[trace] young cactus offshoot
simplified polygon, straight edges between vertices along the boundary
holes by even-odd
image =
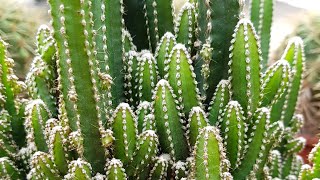
[[[0,179],[107,179],[111,180],[138,179],[158,180],[163,179],[229,180],[234,179],[288,179],[293,178],[310,179],[319,177],[318,145],[309,159],[315,162],[314,168],[304,166],[297,154],[303,148],[305,140],[295,136],[303,124],[302,116],[295,113],[304,67],[303,45],[300,38],[292,38],[281,59],[268,67],[259,65],[265,65],[270,35],[268,29],[271,23],[268,14],[272,0],[253,0],[252,15],[253,24],[247,19],[242,11],[244,1],[234,0],[189,0],[179,12],[174,12],[172,0],[49,0],[52,28],[42,26],[37,35],[37,55],[34,60],[26,81],[29,99],[22,99],[20,93],[24,84],[18,81],[12,70],[13,60],[8,57],[5,43],[0,39]]]

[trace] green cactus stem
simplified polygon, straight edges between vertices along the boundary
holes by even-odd
[[[204,180],[209,179],[213,179],[217,180],[226,178],[224,173],[228,172],[230,163],[227,159],[222,142],[222,139],[219,134],[219,130],[213,126],[207,126],[201,130],[199,135],[198,135],[196,144],[193,152],[194,160],[192,163],[190,178],[191,179]]]
[[[148,101],[145,101],[141,102],[137,108],[136,112],[138,124],[138,133],[140,134],[146,126],[145,125],[146,121],[144,120],[146,120],[146,116],[150,114],[151,110],[151,103],[147,102]]]
[[[262,77],[263,81],[261,89],[262,89],[260,104],[261,107],[271,106],[277,102],[283,94],[287,88],[289,83],[290,70],[290,66],[288,62],[285,60],[278,60],[280,61],[276,61],[273,65],[268,68]]]
[[[187,165],[189,165],[185,162],[179,161],[175,163],[174,162],[172,169],[173,167],[174,175],[175,180],[179,180],[183,178],[186,178],[188,174],[188,169]]]
[[[12,133],[11,123],[10,125],[11,118],[6,110],[1,110],[0,115],[0,157],[10,157],[10,159],[14,160],[16,156],[16,154],[15,154],[18,149],[18,148],[13,140]]]
[[[124,163],[122,164],[127,165],[132,159],[136,147],[137,135],[138,137],[137,121],[136,117],[130,107],[127,103],[121,103],[115,110],[111,119],[110,120],[110,125],[112,132],[113,130],[115,140],[114,147],[114,157],[119,159]]]
[[[168,176],[168,174],[167,173],[170,161],[171,161],[170,156],[169,154],[163,154],[157,157],[156,157],[154,161],[155,161],[154,165],[150,172],[150,174],[148,180],[155,180],[157,179],[162,180],[167,178]]]
[[[46,140],[50,138],[45,136],[49,133],[46,133],[45,130],[47,120],[51,118],[52,117],[51,113],[47,107],[42,100],[38,99],[37,100],[33,100],[29,102],[26,108],[25,117],[26,115],[25,126],[27,134],[27,141],[29,145],[34,144],[35,144],[36,148],[36,150],[46,152],[48,152],[48,145],[46,141]]]
[[[240,7],[239,0],[227,0],[223,1],[207,0],[197,0],[198,14],[198,37],[199,41],[203,44],[208,43],[212,49],[212,60],[210,63],[210,74],[208,82],[209,88],[208,86],[206,103],[208,104],[211,100],[215,90],[217,86],[221,79],[226,79],[228,75],[227,73],[229,58],[229,52],[228,50],[231,44],[232,34],[235,27],[239,18],[239,13]],[[203,60],[199,59],[196,63],[197,64],[195,72],[197,76],[201,76],[201,71]]]
[[[152,50],[155,50],[157,43],[163,35],[167,32],[173,32],[174,28],[174,12],[173,1],[171,0],[145,0],[144,4],[145,3],[144,7],[147,29],[147,31],[151,45]]]
[[[23,177],[20,171],[9,158],[5,157],[1,157],[0,160],[0,178],[3,179],[23,179]]]
[[[257,172],[259,166],[261,166],[261,159],[265,154],[266,144],[268,140],[268,133],[266,133],[270,124],[270,111],[266,108],[261,108],[257,110],[252,119],[249,127],[248,128],[248,133],[247,131],[248,136],[246,140],[244,152],[244,156],[242,161],[238,168],[234,170],[233,175],[233,176],[238,178],[239,179],[244,179],[250,175],[251,171]]]
[[[187,48],[189,53],[192,54],[194,53],[194,43],[196,39],[195,35],[196,31],[196,10],[194,4],[187,2],[186,2],[181,9],[177,17],[176,23],[174,29],[177,41],[179,43],[185,44]]]
[[[138,70],[136,78],[138,82],[137,87],[138,92],[137,97],[140,101],[151,101],[152,99],[153,90],[157,82],[158,78],[158,74],[156,65],[156,61],[152,54],[149,52],[145,51],[141,56],[139,59],[138,64]]]
[[[270,152],[269,161],[269,166],[271,174],[270,175],[274,178],[281,178],[282,176],[282,170],[283,166],[280,152],[277,150],[273,150]]]
[[[168,82],[165,80],[160,80],[157,85],[154,92],[153,100],[154,100],[153,104],[152,113],[155,117],[157,136],[158,134],[160,144],[164,153],[169,153],[174,161],[177,160],[185,160],[189,153],[187,141],[185,135],[184,131],[185,129],[184,125],[185,123],[181,116],[180,108],[176,99],[177,98]]]
[[[187,128],[186,135],[188,139],[189,145],[193,148],[195,144],[200,130],[205,127],[208,126],[209,123],[205,113],[200,107],[196,106],[191,109],[187,123]]]
[[[271,111],[271,120],[274,121],[280,120],[284,121],[285,126],[288,126],[294,114],[297,103],[298,98],[302,85],[302,80],[304,67],[304,63],[305,59],[304,56],[303,43],[301,38],[295,37],[290,39],[283,55],[282,54],[282,58],[288,61],[291,67],[291,75],[289,79],[288,90],[284,92],[283,96],[278,100],[278,102],[273,105]]]
[[[133,40],[131,34],[129,33],[130,32],[124,29],[122,29],[122,38],[123,44],[124,42],[123,49],[124,53],[128,53],[130,51],[137,51],[137,47],[136,47],[134,43],[133,45]]]
[[[138,74],[138,61],[140,60],[139,55],[136,51],[129,51],[125,56],[125,69],[126,73],[125,78],[126,81],[125,86],[125,94],[127,98],[127,102],[131,104],[129,105],[135,106],[138,101],[138,96],[137,98],[138,90],[138,82],[137,78]]]
[[[64,177],[66,180],[79,179],[85,179],[83,180],[91,179],[91,175],[92,171],[91,165],[87,162],[81,159],[76,159],[78,160],[71,161],[68,167],[69,170],[67,175]]]
[[[155,51],[155,57],[157,61],[157,65],[159,73],[160,78],[164,78],[165,74],[165,63],[167,59],[168,59],[173,47],[176,45],[176,39],[174,35],[172,33],[168,32],[162,36],[162,37]]]
[[[138,179],[143,179],[140,177],[144,175],[147,176],[148,171],[149,170],[147,170],[153,159],[156,155],[158,150],[158,144],[159,144],[157,135],[156,135],[155,131],[151,130],[149,130],[142,132],[139,137],[136,150],[133,156],[133,160],[128,166],[126,169],[126,172],[129,177],[134,177]]]
[[[221,80],[218,85],[215,92],[213,97],[209,105],[208,111],[209,113],[208,117],[210,125],[216,125],[218,121],[218,117],[222,114],[225,107],[229,101],[230,99],[230,82],[227,80]]]
[[[192,107],[201,105],[200,100],[199,91],[197,87],[197,83],[195,80],[196,74],[192,71],[194,70],[190,56],[185,46],[181,44],[176,44],[173,48],[169,57],[165,63],[166,67],[165,68],[166,73],[165,77],[169,82],[173,89],[175,94],[178,96],[178,100],[181,105],[182,112],[187,116],[190,111]]]
[[[34,99],[42,99],[47,106],[54,117],[56,117],[58,112],[57,108],[57,100],[55,97],[55,91],[53,86],[52,88],[52,83],[55,79],[55,77],[54,73],[47,63],[39,56],[36,56],[32,62],[29,72],[26,77],[26,84],[28,88],[29,95]]]
[[[117,159],[112,159],[107,163],[106,170],[106,179],[109,180],[126,180],[127,178],[127,174],[126,176],[125,170],[121,161]]]
[[[61,179],[60,175],[59,177],[59,172],[55,164],[53,163],[52,158],[51,156],[43,152],[39,151],[37,151],[33,156],[31,161],[31,165],[34,170],[31,170],[28,176],[30,176],[33,178],[27,178],[30,179],[40,179],[47,178],[55,180]]]
[[[83,138],[83,153],[84,157],[92,166],[94,172],[103,172],[103,167],[105,163],[104,149],[100,140],[101,136],[99,129],[102,123],[102,112],[104,108],[101,102],[99,93],[100,89],[99,79],[99,75],[96,70],[99,67],[95,60],[95,53],[93,50],[94,44],[92,40],[94,33],[92,29],[93,25],[92,14],[90,11],[91,2],[78,0],[74,1],[58,0],[48,0],[51,7],[52,24],[54,29],[54,37],[56,40],[59,58],[57,62],[58,76],[58,87],[61,92],[59,99],[59,106],[60,116],[67,118],[72,131],[80,130]],[[121,79],[119,76],[116,84],[122,87]],[[121,58],[118,62],[122,63],[122,53],[116,58]],[[123,93],[117,92],[115,98]],[[116,70],[116,73],[120,74],[121,70]],[[117,46],[122,52],[122,46]],[[111,7],[114,10],[118,8]],[[122,38],[120,34],[120,43]],[[97,160],[96,157],[102,157]],[[114,71],[117,67],[112,68]],[[115,78],[114,74],[110,74]],[[118,10],[120,13],[120,6]],[[111,50],[108,45],[109,50]]]
[[[223,142],[226,148],[227,154],[227,156],[229,160],[231,165],[231,169],[236,169],[241,163],[241,156],[244,150],[244,140],[246,128],[245,119],[243,115],[243,111],[241,106],[240,105],[237,101],[230,101],[226,106],[224,111],[220,118],[219,123],[221,131],[221,135],[224,141],[225,142]]]
[[[21,146],[25,145],[25,139],[24,135],[25,135],[21,129],[23,122],[23,118],[19,117],[19,103],[15,97],[26,87],[23,82],[18,81],[18,77],[14,74],[13,70],[14,62],[12,59],[8,58],[8,53],[6,47],[8,46],[0,37],[0,63],[1,67],[0,68],[1,72],[0,77],[1,81],[0,86],[0,105],[2,109],[6,109],[9,114],[12,118],[11,119],[11,124],[13,132],[13,136],[14,140],[17,144],[17,145]],[[16,133],[20,131],[22,133]]]
[[[67,174],[68,170],[68,163],[71,158],[71,155],[69,149],[68,150],[67,140],[64,134],[63,128],[60,126],[56,126],[52,129],[51,133],[50,138],[49,136],[50,142],[49,151],[53,158],[53,161],[57,167],[57,168],[62,175],[63,175]]]
[[[251,14],[251,20],[257,31],[257,33],[261,39],[261,46],[263,61],[260,63],[262,63],[262,67],[267,67],[269,58],[269,49],[271,33],[271,28],[273,16],[273,7],[274,1],[272,0],[252,0],[250,10]]]
[[[253,26],[249,20],[242,18],[238,23],[234,31],[233,38],[231,42],[230,51],[230,60],[229,64],[230,68],[229,70],[230,80],[232,92],[232,98],[238,101],[245,112],[245,116],[251,116],[258,106],[259,101],[260,97],[260,63],[262,58],[261,53],[258,37]]]

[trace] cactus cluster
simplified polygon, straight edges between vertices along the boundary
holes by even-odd
[[[25,83],[18,82],[12,71],[13,61],[7,57],[6,44],[0,40],[1,85],[0,152],[0,179],[155,179],[254,179],[298,177],[302,163],[297,154],[303,146],[304,140],[294,138],[302,123],[301,115],[294,114],[303,75],[304,64],[303,45],[301,39],[293,38],[287,47],[281,59],[264,71],[262,67],[265,50],[261,50],[259,37],[254,26],[243,12],[243,2],[236,0],[219,1],[215,0],[189,0],[175,18],[172,0],[49,0],[53,31],[44,25],[40,27],[37,37],[37,54],[33,62]],[[260,8],[269,9],[273,2],[253,0],[260,5],[251,7],[256,11]],[[24,89],[28,89],[29,99],[23,100],[18,94]],[[262,16],[251,17],[260,23],[267,24],[270,19],[265,20]],[[259,25],[259,34],[264,34],[264,26]],[[267,36],[263,36],[263,43],[268,44]]]

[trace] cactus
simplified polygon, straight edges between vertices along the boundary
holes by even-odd
[[[29,98],[26,104],[19,95],[18,86],[23,86],[16,79],[12,71],[12,60],[6,56],[5,43],[1,41],[0,46],[1,77],[0,152],[0,178],[37,179],[209,179],[247,179],[290,178],[297,177],[302,167],[301,176],[318,175],[303,165],[297,154],[304,145],[304,139],[295,137],[303,122],[301,115],[295,114],[295,108],[300,89],[304,66],[303,46],[301,40],[293,38],[281,59],[263,72],[261,66],[262,56],[259,37],[253,25],[242,12],[243,4],[237,0],[219,1],[208,0],[190,1],[185,4],[178,16],[174,17],[172,1],[168,0],[105,1],[77,0],[49,0],[53,31],[43,25],[39,30],[37,37],[37,54],[34,60],[26,81]],[[25,126],[27,143],[21,143],[20,138],[24,136],[19,130]],[[132,27],[130,20],[138,16],[137,23],[140,27]],[[133,11],[139,9],[135,17]],[[316,152],[312,159],[317,160]]]

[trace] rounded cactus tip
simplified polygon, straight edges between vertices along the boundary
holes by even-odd
[[[302,38],[298,36],[293,36],[295,37],[290,38],[288,42],[288,44],[297,44],[295,45],[303,44],[303,42]]]
[[[139,106],[143,107],[147,107],[150,106],[150,102],[146,101],[142,101],[144,102],[141,102]]]
[[[285,66],[290,66],[288,61],[284,59],[281,59],[277,61],[276,60],[275,64]]]
[[[149,114],[145,117],[148,119],[154,119],[154,115],[153,114]]]
[[[293,115],[296,116],[294,117],[301,121],[303,121],[304,118],[302,114],[297,114]]]
[[[149,51],[144,51],[143,53],[142,51],[141,58],[142,59],[148,59],[146,60],[153,59],[154,58],[152,53]]]
[[[169,154],[162,154],[159,156],[159,160],[162,161],[170,161],[171,159]]]
[[[257,109],[258,112],[266,114],[270,114],[270,110],[269,109],[265,107],[260,107],[262,108]]]
[[[196,113],[200,113],[203,112],[202,108],[198,106],[196,106],[192,108],[190,114]]]
[[[194,8],[194,5],[192,3],[188,2],[186,2],[182,7],[181,9],[188,9],[189,10]]]
[[[272,149],[271,154],[274,155],[280,156],[281,155],[279,151],[277,150],[273,150]]]
[[[50,29],[49,26],[45,25],[47,24],[42,24],[41,26],[40,24],[39,31],[41,30],[45,30]]]
[[[152,137],[156,137],[157,136],[154,130],[147,130],[142,133],[146,136]]]
[[[172,51],[177,50],[181,50],[186,51],[186,46],[183,44],[179,43],[174,46]]]
[[[306,139],[303,137],[297,137],[297,140],[303,144],[306,144]]]
[[[130,50],[127,52],[128,56],[137,56],[139,54],[137,52],[133,50]]]
[[[111,159],[108,163],[109,166],[115,166],[122,167],[123,166],[122,162],[118,159],[112,158],[114,159]]]
[[[159,80],[159,82],[157,84],[157,86],[168,86],[169,84],[167,80],[163,79]]]
[[[166,32],[163,36],[163,37],[168,39],[176,37],[170,32]]]
[[[240,106],[240,105],[238,101],[233,101],[235,100],[231,101],[227,104],[230,106],[235,107]]]
[[[130,109],[130,105],[127,103],[120,103],[118,106],[119,108],[124,109]]]

